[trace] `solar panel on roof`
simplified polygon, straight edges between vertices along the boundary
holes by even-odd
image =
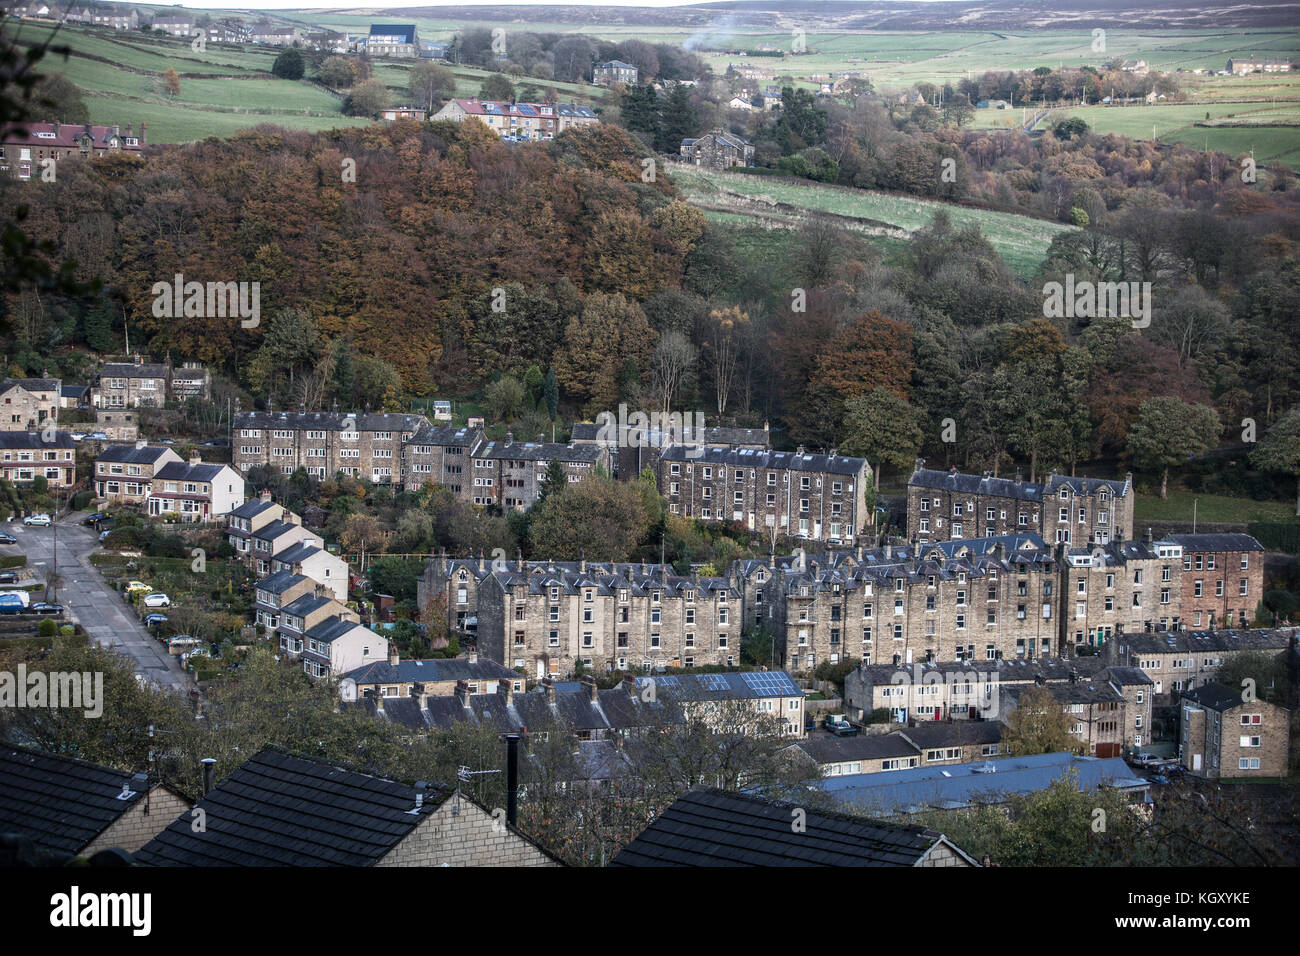
[[[712,691],[721,691],[729,689],[730,685],[725,675],[721,674],[702,674],[697,677],[707,690]]]

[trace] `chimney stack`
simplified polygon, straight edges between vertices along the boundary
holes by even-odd
[[[135,446],[138,450],[147,447],[148,443],[146,439],[137,439]]]
[[[555,701],[555,689],[553,679],[548,676],[542,680],[541,685],[544,694],[548,705],[554,705]]]
[[[598,701],[598,687],[594,678],[588,675],[582,677],[581,681],[587,691],[590,701],[594,703]]]
[[[400,659],[399,651],[395,643],[389,642],[388,661],[389,665],[394,667],[398,666]]]
[[[503,679],[498,681],[496,690],[498,695],[502,698],[502,702],[507,706],[513,705],[513,681],[509,679]]]
[[[478,655],[476,650],[470,650],[467,655],[467,659],[469,663],[474,664],[478,662]]]
[[[203,781],[202,792],[205,797],[212,788],[214,781],[215,758],[204,758],[201,760],[202,766],[202,779]]]
[[[467,681],[463,680],[458,680],[455,686],[454,695],[462,708],[469,708],[469,686]]]
[[[270,489],[269,488],[263,490],[260,494],[260,501],[269,503],[271,501],[272,497]]]

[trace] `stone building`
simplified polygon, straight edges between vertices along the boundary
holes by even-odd
[[[1210,779],[1284,778],[1288,775],[1290,711],[1261,699],[1244,700],[1241,691],[1216,683],[1210,683],[1183,693],[1180,700],[1179,761],[1194,775]]]
[[[302,466],[311,477],[326,478],[341,473],[380,484],[401,484],[405,445],[419,430],[430,427],[424,416],[398,413],[280,412],[239,412],[234,417],[232,450],[233,466],[243,474],[258,466],[269,466],[289,475]]]
[[[593,69],[593,83],[598,86],[633,85],[637,83],[639,72],[637,67],[633,65],[620,60],[612,60],[607,62],[597,64]]]
[[[569,483],[577,483],[593,475],[599,467],[609,474],[611,469],[608,449],[599,445],[563,444],[539,442],[517,442],[509,435],[506,440],[481,442],[472,449],[469,473],[461,496],[478,505],[496,505],[507,510],[526,510],[537,500],[551,461],[559,461]]]
[[[0,476],[14,484],[29,485],[41,476],[46,479],[50,488],[66,488],[75,484],[75,443],[68,432],[58,431],[52,435],[47,432],[11,431],[0,431]]]
[[[1133,538],[1133,489],[1131,473],[1122,481],[1050,475],[1042,482],[1026,482],[1021,479],[996,478],[988,471],[983,476],[924,468],[924,460],[919,458],[908,484],[907,537],[914,542],[1036,532],[1049,542],[1079,547]]]
[[[1264,547],[1252,536],[1244,534],[1173,534],[1159,544],[1180,548],[1182,564],[1181,595],[1182,617],[1189,627],[1219,628],[1248,627],[1254,618],[1256,609],[1264,594]]]
[[[522,568],[491,571],[478,585],[478,653],[537,679],[570,675],[577,663],[599,670],[657,669],[712,664],[736,666],[740,658],[741,628],[741,594],[724,578],[672,575],[663,567],[652,573],[649,566],[619,568],[583,560],[575,571],[548,564],[544,573],[534,574],[526,561]]]
[[[96,496],[109,502],[144,506],[151,490],[151,483],[156,471],[170,463],[183,463],[182,459],[168,446],[149,446],[147,442],[140,440],[133,445],[116,445],[107,447],[95,460],[94,481]]]
[[[60,379],[44,378],[6,379],[0,383],[0,431],[40,431],[50,423],[57,425],[58,411],[61,405],[62,383]]]
[[[808,454],[801,448],[795,453],[712,447],[690,447],[674,444],[662,450],[656,469],[660,492],[667,500],[670,513],[699,520],[737,522],[752,531],[806,538],[831,544],[855,544],[863,533],[870,533],[872,518],[866,499],[872,470],[866,459],[837,455],[833,449],[830,455]]]
[[[718,128],[701,137],[683,139],[680,148],[680,157],[682,162],[710,169],[725,169],[735,166],[753,166],[754,147],[741,138]]]
[[[1243,654],[1261,654],[1272,657],[1285,654],[1292,645],[1297,628],[1271,630],[1229,630],[1207,631],[1185,630],[1161,633],[1119,634],[1104,647],[1109,660],[1141,669],[1154,682],[1154,693],[1164,704],[1184,692],[1214,681],[1220,667]],[[1261,694],[1268,688],[1259,688],[1257,692]]]

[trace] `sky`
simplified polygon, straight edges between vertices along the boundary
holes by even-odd
[[[367,5],[343,2],[328,2],[307,6],[300,0],[261,0],[254,6],[244,8],[229,0],[225,2],[198,0],[189,0],[179,5],[189,9],[248,9],[253,11],[272,10],[330,10],[367,12],[374,10],[410,7],[449,6],[483,6],[487,5],[534,6],[558,5],[616,7],[668,7],[684,5],[683,0],[454,0],[398,0]]]

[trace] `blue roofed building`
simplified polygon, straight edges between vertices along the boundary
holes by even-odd
[[[1060,752],[957,764],[926,766],[887,772],[822,778],[818,785],[821,789],[856,812],[877,816],[896,816],[936,809],[960,809],[1003,802],[1010,797],[1044,790],[1070,773],[1080,789],[1089,790],[1106,787],[1130,792],[1134,803],[1146,803],[1149,781],[1136,776],[1122,759],[1086,757]]]

